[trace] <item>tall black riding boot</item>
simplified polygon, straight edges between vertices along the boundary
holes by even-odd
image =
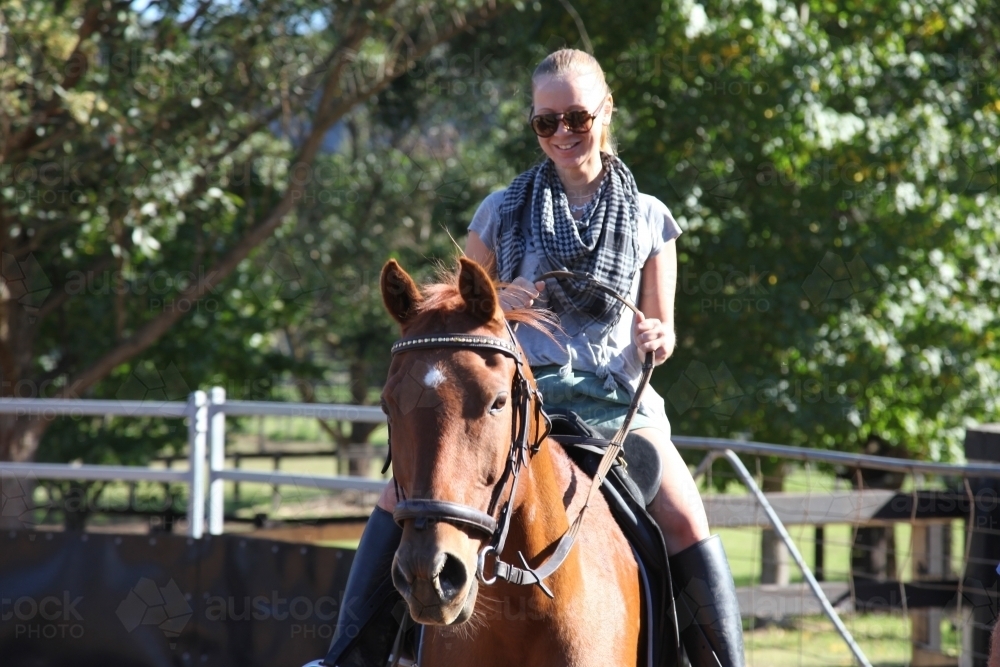
[[[714,535],[691,546],[670,558],[670,566],[676,600],[677,619],[682,641],[692,667],[743,667],[745,663],[741,616],[733,579],[721,540],[718,535]]]
[[[328,654],[321,664],[331,667],[385,667],[400,625],[400,619],[393,614],[396,604],[405,605],[392,583],[390,574],[392,561],[401,539],[402,531],[394,521],[391,513],[376,507],[369,519],[360,541],[347,581],[335,631]]]

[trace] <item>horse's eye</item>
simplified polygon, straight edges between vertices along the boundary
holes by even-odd
[[[496,414],[502,411],[506,405],[508,399],[509,393],[505,391],[497,395],[490,409],[490,414]]]
[[[384,398],[380,400],[380,408],[387,416],[388,414],[388,409],[387,404]]]

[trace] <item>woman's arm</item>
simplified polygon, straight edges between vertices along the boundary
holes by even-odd
[[[671,356],[675,347],[676,338],[674,330],[674,306],[677,275],[676,242],[672,240],[665,243],[661,251],[646,262],[641,271],[640,293],[638,306],[644,317],[637,319],[633,334],[637,346],[641,354],[654,351],[654,363],[661,363]]]
[[[491,276],[495,277],[495,259],[494,254],[486,245],[477,232],[469,232],[466,243],[465,252],[466,257],[475,261],[485,268]]]
[[[501,308],[505,312],[515,309],[530,307],[545,286],[544,282],[533,282],[520,275],[511,283],[500,288],[498,296]],[[496,280],[496,266],[494,252],[489,249],[476,232],[469,232],[466,243],[465,255],[483,266],[492,277]]]

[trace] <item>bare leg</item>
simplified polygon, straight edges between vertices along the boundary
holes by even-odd
[[[659,453],[664,468],[659,490],[648,510],[663,532],[668,554],[673,555],[710,536],[706,513],[699,491],[688,468],[667,434],[657,428],[641,428],[634,431],[653,443]]]
[[[395,508],[396,504],[396,499],[395,486],[391,479],[383,489],[377,502],[377,506],[391,514]]]
[[[687,617],[681,627],[681,639],[692,665],[720,665],[724,667],[743,667],[745,663],[740,610],[730,569],[719,536],[710,537],[708,524],[703,502],[689,470],[666,433],[655,428],[643,428],[635,431],[655,444],[660,454],[664,469],[660,487],[648,509],[662,530],[670,558],[670,569],[675,591]],[[707,588],[704,582],[712,582]]]

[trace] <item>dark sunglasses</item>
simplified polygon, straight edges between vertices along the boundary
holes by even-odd
[[[562,113],[549,113],[530,116],[530,126],[536,135],[543,138],[551,137],[557,132],[560,122],[564,123],[569,132],[582,134],[590,131],[596,118],[606,102],[606,96],[597,111],[593,113],[583,110],[575,110]]]

